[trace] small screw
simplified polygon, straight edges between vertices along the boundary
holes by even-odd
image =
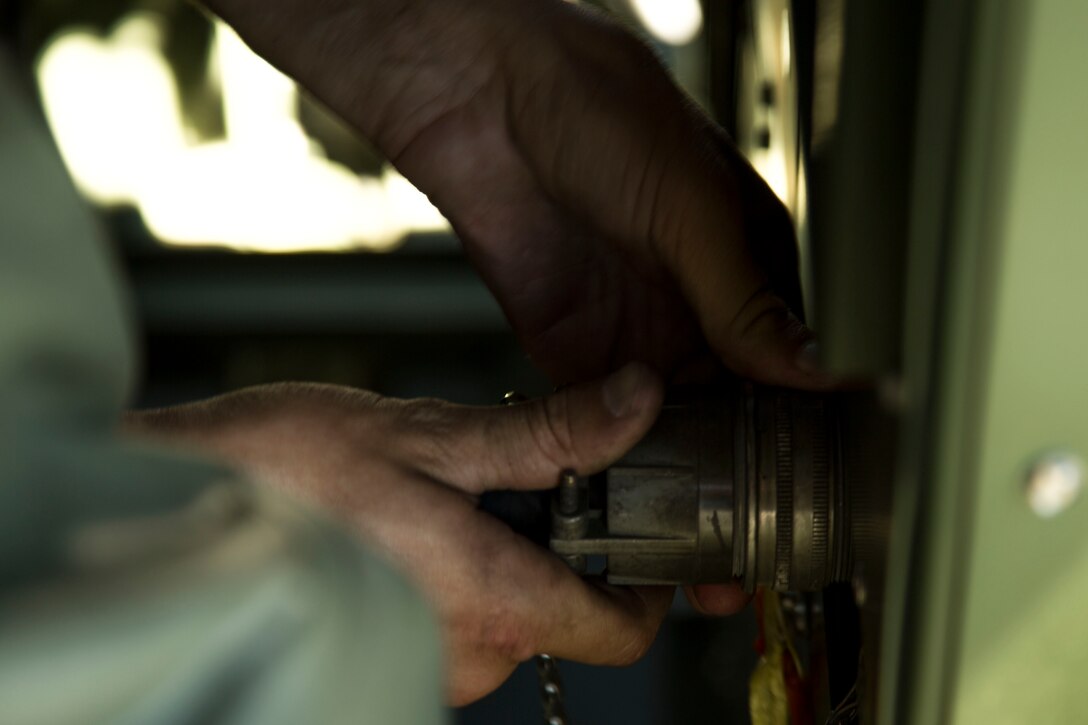
[[[581,493],[579,489],[577,474],[572,470],[568,469],[562,472],[558,489],[558,503],[560,513],[565,516],[572,516],[578,514],[581,507]]]
[[[1032,510],[1041,518],[1051,518],[1061,513],[1070,507],[1079,495],[1084,483],[1084,468],[1082,462],[1076,457],[1068,453],[1056,452],[1042,455],[1032,466],[1028,475],[1026,490],[1028,502]]]

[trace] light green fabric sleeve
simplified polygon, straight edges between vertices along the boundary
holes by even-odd
[[[432,724],[446,721],[441,702],[441,667],[436,624],[420,598],[400,577],[323,519],[253,489],[216,465],[126,443],[113,430],[133,375],[132,348],[121,290],[95,235],[93,222],[74,193],[36,112],[20,93],[12,70],[0,57],[0,723],[187,723],[278,724],[319,723]]]

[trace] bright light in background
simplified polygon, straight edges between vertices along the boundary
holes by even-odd
[[[792,72],[792,43],[790,17],[789,9],[784,8],[781,13],[780,17],[779,50],[781,65],[781,71],[784,76],[789,76]]]
[[[751,164],[781,201],[790,206],[788,165],[785,151],[781,143],[773,143],[769,148],[763,149],[759,148],[750,150],[747,155]]]
[[[701,7],[698,0],[630,0],[633,9],[639,20],[647,30],[660,40],[671,45],[684,45],[694,40],[702,29],[703,19]]]
[[[139,209],[149,229],[164,242],[179,245],[221,245],[240,250],[270,252],[394,248],[409,232],[448,230],[447,222],[420,192],[389,166],[377,177],[361,177],[325,157],[320,145],[307,136],[297,116],[296,84],[257,56],[226,26],[218,22],[210,64],[221,83],[227,136],[220,141],[190,142],[173,75],[162,52],[161,31],[153,16],[137,13],[127,16],[106,39],[85,31],[64,32],[50,43],[39,60],[37,72],[45,109],[63,158],[78,186],[92,199],[103,204],[131,203]]]
[[[133,201],[134,183],[153,174],[184,148],[179,100],[165,59],[156,50],[160,40],[159,27],[147,17],[133,17],[118,26],[106,43],[88,33],[72,32],[60,37],[47,48],[37,66],[38,80],[49,121],[61,153],[77,185],[94,201],[110,205]]]

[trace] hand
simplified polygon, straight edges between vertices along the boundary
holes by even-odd
[[[430,601],[439,618],[447,655],[448,698],[454,706],[471,702],[495,689],[520,662],[539,652],[593,664],[627,664],[636,661],[650,645],[672,599],[671,587],[620,588],[576,576],[556,557],[519,536],[495,518],[476,510],[475,496],[489,489],[540,489],[554,486],[566,467],[585,474],[602,469],[622,455],[647,431],[661,406],[660,380],[647,367],[633,363],[605,381],[574,385],[547,398],[515,406],[472,408],[431,400],[400,401],[353,389],[323,385],[285,384],[253,388],[195,404],[129,415],[126,423],[129,433],[156,436],[226,458],[258,481],[293,494],[346,521],[368,543],[399,564]]]
[[[677,89],[645,44],[598,13],[557,0],[359,0],[332,4],[285,0],[272,5],[244,0],[216,0],[210,4],[255,47],[364,132],[450,219],[477,269],[496,296],[533,361],[557,382],[583,381],[632,360],[645,360],[667,376],[699,360],[718,359],[738,375],[769,383],[812,388],[828,382],[806,365],[805,349],[813,336],[789,310],[800,308],[796,249],[789,217],[774,195],[735,151],[727,137]]]

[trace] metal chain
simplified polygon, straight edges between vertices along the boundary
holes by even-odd
[[[547,654],[541,654],[536,657],[536,663],[545,725],[570,725],[564,702],[564,693],[557,661]],[[554,504],[561,514],[569,516],[577,514],[580,507],[580,495],[577,476],[574,470],[568,469],[561,473]],[[585,556],[563,557],[565,562],[579,575],[585,572]],[[553,527],[553,537],[557,533]]]
[[[540,654],[535,659],[540,688],[540,693],[545,725],[570,725],[564,702],[564,694],[558,665],[555,659],[546,654]]]
[[[535,657],[536,668],[539,682],[541,702],[545,725],[572,725],[566,711],[562,683],[557,661],[548,654],[540,654]],[[504,405],[512,405],[525,402],[528,398],[514,390],[504,394],[503,401]]]
[[[536,657],[536,665],[540,688],[540,693],[545,725],[570,725],[564,702],[564,692],[557,661],[547,654],[541,654]],[[577,508],[577,499],[571,499],[572,495],[577,496],[577,479],[573,470],[566,470],[561,474],[559,487],[555,504],[563,513],[574,513],[566,509]],[[574,559],[564,558],[567,564],[580,574],[584,567],[584,558],[575,557]]]

